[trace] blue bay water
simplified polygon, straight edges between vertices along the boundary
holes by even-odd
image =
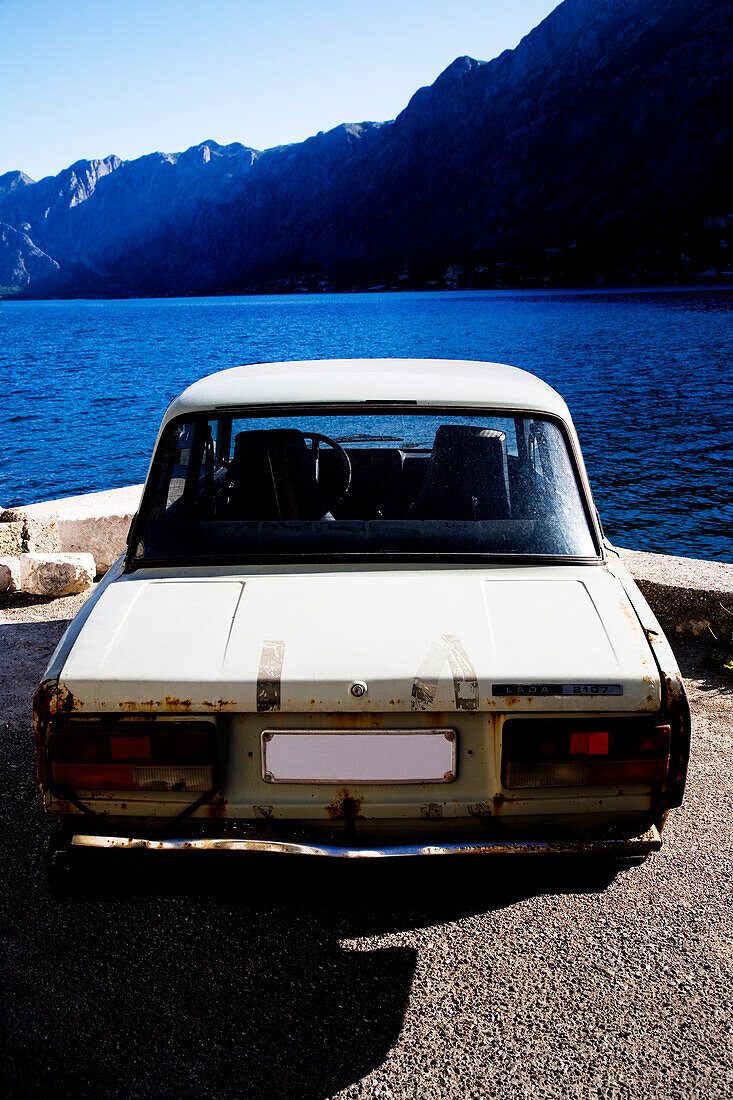
[[[4,398],[0,455],[0,503],[3,507],[143,481],[161,417],[170,399],[193,381],[214,371],[242,363],[336,357],[436,357],[504,361],[538,374],[566,398],[577,426],[596,500],[609,536],[620,544],[640,549],[733,561],[733,490],[730,461],[733,445],[733,389],[732,380],[733,290],[671,290],[656,291],[520,292],[511,291],[267,296],[190,299],[0,303],[0,381]]]

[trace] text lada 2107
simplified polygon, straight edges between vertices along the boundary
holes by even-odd
[[[635,858],[658,847],[667,812],[681,803],[689,746],[689,709],[674,657],[654,615],[603,535],[567,405],[550,387],[526,372],[498,364],[449,361],[352,360],[255,365],[227,370],[197,382],[175,399],[165,414],[126,555],[108,574],[63,637],[35,697],[38,772],[46,808],[64,825],[60,851],[87,847],[292,852],[343,856],[510,852],[592,852]]]

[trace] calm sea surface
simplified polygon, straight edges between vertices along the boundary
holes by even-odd
[[[578,429],[597,504],[610,538],[629,547],[733,561],[733,369],[733,290],[621,292],[470,292],[252,297],[198,299],[0,303],[0,384],[5,401],[0,452],[0,505],[7,506],[143,481],[158,425],[168,401],[191,382],[214,371],[242,363],[334,357],[437,357],[503,361],[541,376],[566,398]]]

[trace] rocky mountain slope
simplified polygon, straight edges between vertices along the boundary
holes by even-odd
[[[516,47],[488,63],[460,57],[429,87],[420,89],[394,122],[344,125],[299,144],[262,151],[207,141],[180,154],[155,153],[127,163],[116,158],[77,163],[57,176],[34,183],[18,171],[0,177],[0,286],[25,294],[181,294],[210,290],[307,285],[430,284],[452,271],[534,270],[549,262],[579,275],[649,256],[647,266],[693,263],[703,226],[720,229],[733,206],[730,188],[733,4],[717,0],[566,0]]]

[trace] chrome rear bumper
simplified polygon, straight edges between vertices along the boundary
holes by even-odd
[[[73,847],[157,851],[222,851],[244,853],[273,853],[340,858],[390,858],[412,856],[506,854],[567,854],[621,856],[644,856],[661,848],[661,838],[656,826],[652,827],[645,832],[633,837],[592,839],[584,841],[498,840],[438,845],[423,845],[368,847],[354,847],[302,844],[268,839],[200,837],[161,839],[75,834],[72,840]]]

